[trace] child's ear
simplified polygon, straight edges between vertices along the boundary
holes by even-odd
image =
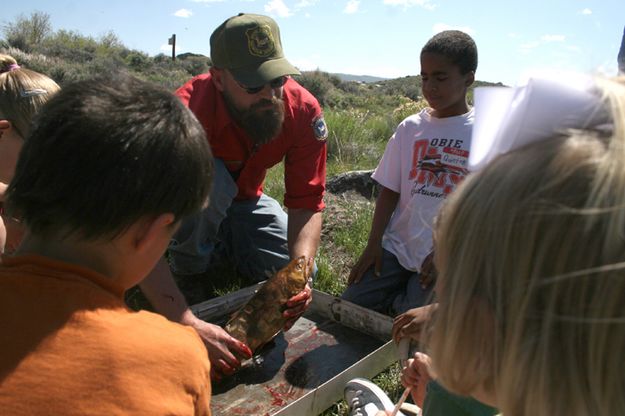
[[[12,128],[12,123],[8,120],[4,119],[0,119],[0,138],[6,132],[10,131]]]
[[[151,247],[153,243],[161,243],[165,239],[169,240],[172,234],[172,228],[175,221],[175,216],[171,213],[165,213],[157,216],[147,218],[140,224],[138,224],[135,230],[132,243],[135,250],[142,251]]]
[[[475,73],[474,71],[470,71],[470,72],[466,74],[465,84],[467,88],[468,87],[470,86],[474,83],[475,79]]]

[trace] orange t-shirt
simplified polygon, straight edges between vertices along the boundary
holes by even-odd
[[[0,413],[10,415],[50,414],[59,415],[210,415],[210,365],[205,347],[193,329],[168,321],[163,317],[146,311],[132,312],[123,302],[123,288],[113,285],[109,279],[88,269],[38,256],[3,257],[0,266],[0,409]]]

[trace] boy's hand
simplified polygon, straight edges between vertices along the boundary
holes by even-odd
[[[434,312],[438,304],[433,304],[411,309],[394,318],[392,329],[392,338],[397,344],[401,338],[408,337],[416,341],[419,341],[423,327],[429,320],[433,312]]]
[[[284,327],[284,331],[289,330],[309,306],[312,301],[312,289],[308,283],[302,291],[289,299],[286,304],[287,309],[283,313],[283,317],[287,319]]]
[[[359,259],[352,269],[348,278],[348,285],[358,283],[361,279],[364,273],[372,266],[374,266],[374,275],[379,278],[382,262],[382,255],[383,251],[381,245],[377,245],[373,246],[367,245],[364,250]]]
[[[420,270],[420,274],[419,278],[422,289],[427,289],[430,285],[436,281],[437,275],[437,271],[433,260],[434,256],[434,252],[432,251],[426,257],[423,261]]]
[[[232,337],[221,327],[196,319],[191,325],[200,336],[206,346],[211,364],[211,379],[218,382],[225,375],[231,375],[242,365],[237,356],[245,358],[252,358],[252,351],[243,343]]]

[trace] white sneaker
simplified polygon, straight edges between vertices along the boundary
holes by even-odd
[[[375,384],[363,378],[356,378],[349,381],[346,385],[344,391],[344,396],[350,411],[349,416],[375,416],[377,412],[383,410],[392,411],[395,407],[387,395]],[[403,416],[402,412],[398,412],[397,416]]]

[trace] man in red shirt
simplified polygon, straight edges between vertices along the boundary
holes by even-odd
[[[300,74],[284,57],[278,28],[274,20],[264,15],[240,14],[227,20],[210,35],[212,70],[188,81],[176,93],[203,125],[215,159],[214,179],[208,207],[199,214],[185,221],[169,246],[170,262],[161,261],[140,287],[156,309],[171,319],[194,327],[207,345],[214,378],[232,372],[241,365],[236,356],[251,355],[246,346],[230,336],[220,327],[199,320],[190,311],[171,274],[184,275],[204,273],[219,254],[225,253],[242,274],[254,281],[264,280],[268,274],[286,265],[290,259],[304,255],[312,261],[315,256],[320,238],[325,181],[327,128],[318,101],[288,75]],[[284,160],[285,204],[288,210],[288,217],[279,203],[262,192],[266,170]],[[311,290],[308,285],[305,290],[289,300],[285,314],[290,319],[285,330],[305,311],[311,300]]]

